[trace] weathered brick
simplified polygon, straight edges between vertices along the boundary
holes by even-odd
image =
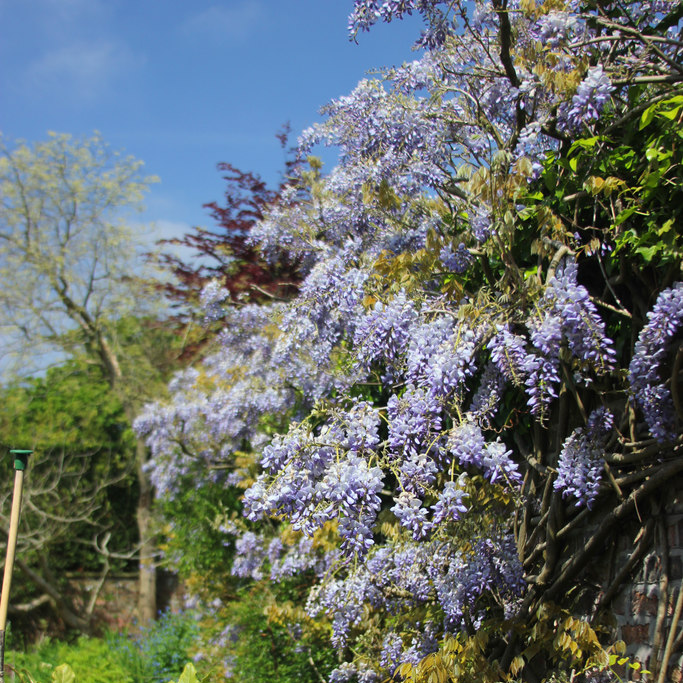
[[[624,642],[628,645],[647,642],[649,637],[649,624],[624,624],[621,629],[621,635]]]
[[[648,615],[653,616],[657,614],[658,604],[658,599],[654,596],[650,596],[638,591],[634,591],[632,597],[632,610],[634,615],[637,616]]]

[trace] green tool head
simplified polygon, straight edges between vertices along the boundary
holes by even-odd
[[[13,449],[9,451],[14,457],[14,466],[15,470],[25,470],[27,465],[28,457],[33,451],[31,450]]]

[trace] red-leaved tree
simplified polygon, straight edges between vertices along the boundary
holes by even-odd
[[[212,228],[194,227],[182,237],[159,240],[158,245],[186,248],[191,251],[190,256],[184,256],[177,250],[150,254],[151,259],[173,274],[174,279],[159,285],[170,301],[175,311],[173,318],[183,329],[191,322],[188,304],[196,303],[202,290],[209,281],[217,278],[229,293],[229,300],[236,305],[258,302],[270,298],[288,299],[295,295],[301,278],[298,272],[298,263],[283,257],[272,263],[266,262],[261,254],[246,239],[252,226],[263,218],[268,209],[276,204],[282,192],[293,183],[294,172],[298,162],[289,149],[282,180],[277,188],[272,190],[258,174],[242,170],[229,163],[221,162],[217,166],[227,184],[222,202],[214,201],[204,205],[217,224]],[[287,147],[289,128],[289,123],[276,135],[283,148]],[[193,355],[206,340],[206,334],[201,339],[189,344],[186,353]]]

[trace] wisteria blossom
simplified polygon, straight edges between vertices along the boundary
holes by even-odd
[[[670,390],[667,384],[667,378],[664,374],[664,364],[672,348],[672,342],[683,326],[683,283],[679,282],[661,292],[653,308],[648,314],[648,323],[640,333],[629,369],[629,379],[637,401],[644,414],[651,433],[659,442],[674,439],[680,432],[676,427],[682,417],[676,415]],[[682,350],[673,348],[680,355]]]
[[[601,407],[591,414],[586,426],[578,428],[572,432],[563,445],[558,462],[558,475],[553,484],[555,489],[562,491],[563,495],[575,498],[577,507],[585,506],[591,508],[597,496],[604,464],[604,444],[613,426],[613,415]]]

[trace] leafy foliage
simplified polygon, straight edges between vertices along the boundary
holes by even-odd
[[[47,640],[42,643],[34,650],[23,652],[9,651],[5,661],[16,671],[25,676],[27,683],[61,683],[69,680],[81,683],[135,683],[138,679],[134,678],[119,651],[114,646],[114,640],[81,637],[75,643],[70,644]]]
[[[290,621],[292,603],[286,600],[285,591],[279,591],[280,604],[273,601],[275,596],[259,587],[241,594],[238,600],[227,603],[209,620],[215,625],[207,630],[207,635],[213,633],[201,646],[202,659],[198,662],[225,676],[240,682],[263,683],[274,680],[290,683],[297,681],[312,683],[325,679],[334,665],[334,654],[327,645],[325,630],[293,626]]]
[[[12,605],[30,605],[37,599],[35,607],[15,616],[17,629],[22,622],[27,633],[36,633],[38,619],[47,619],[49,631],[60,623],[60,609],[49,609],[43,599],[47,588],[36,576],[48,582],[55,590],[66,591],[65,572],[99,572],[106,565],[118,569],[127,568],[125,560],[108,557],[110,553],[124,558],[136,545],[135,523],[136,481],[131,469],[135,439],[120,402],[112,393],[100,370],[78,359],[50,369],[45,376],[5,387],[1,392],[4,409],[0,421],[0,438],[7,449],[20,447],[33,450],[25,481],[18,553],[20,558],[35,574],[28,574],[23,565],[15,576]],[[13,480],[10,457],[4,457],[2,467],[4,475],[0,489],[3,528],[7,529]],[[84,607],[83,618],[90,618]]]
[[[54,641],[47,639],[25,652],[11,651],[7,653],[6,662],[15,670],[26,675],[31,683],[60,683],[70,681],[80,683],[165,683],[182,672],[197,634],[197,625],[193,616],[187,613],[163,613],[158,622],[134,635],[108,633],[102,639],[82,636],[72,643]]]
[[[141,198],[154,178],[141,175],[142,162],[113,153],[98,134],[82,140],[66,135],[51,134],[49,140],[31,145],[20,141],[0,144],[0,190],[4,199],[0,205],[0,301],[7,338],[18,345],[7,350],[17,352],[21,371],[27,372],[26,359],[82,357],[99,368],[113,398],[118,399],[130,425],[141,403],[156,396],[167,371],[171,345],[161,334],[155,337],[159,345],[140,343],[155,336],[144,328],[151,328],[157,333],[157,297],[151,297],[141,283],[144,270],[140,252],[141,232],[126,222],[131,212],[141,208]],[[138,493],[137,509],[139,576],[139,614],[143,621],[155,618],[155,583],[151,513],[152,491],[143,469],[147,456],[143,443],[136,439],[134,454]],[[61,612],[71,627],[87,630],[90,622],[69,610]],[[54,598],[60,591],[52,585],[47,591]]]

